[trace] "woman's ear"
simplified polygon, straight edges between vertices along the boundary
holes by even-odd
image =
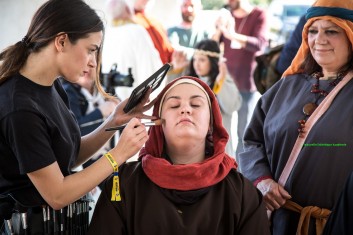
[[[62,52],[64,51],[64,48],[67,42],[68,36],[65,32],[64,34],[57,34],[59,35],[55,37],[54,42],[55,46],[57,50],[57,51]]]

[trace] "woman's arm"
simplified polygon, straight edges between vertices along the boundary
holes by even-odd
[[[34,185],[46,202],[53,208],[57,210],[62,208],[73,202],[81,197],[91,190],[100,183],[112,173],[113,169],[109,161],[104,156],[90,166],[77,173],[68,176],[64,176],[61,171],[57,162],[52,163],[48,166],[27,174]],[[140,122],[138,119],[134,118],[128,124],[122,134],[117,145],[110,151],[118,165],[122,164],[132,156],[137,153],[147,140],[148,136],[146,129]]]
[[[219,65],[219,70],[220,72],[216,79],[216,84],[219,80],[224,79],[223,83],[219,90],[219,91],[216,95],[220,106],[222,111],[225,113],[229,113],[230,114],[239,109],[241,105],[242,101],[242,99],[239,91],[232,78],[229,74],[227,70],[225,62],[220,62]]]
[[[256,106],[251,119],[245,131],[243,139],[244,145],[244,151],[238,155],[239,164],[241,171],[250,181],[254,182],[259,178],[267,176],[272,177],[269,160],[266,153],[266,142],[264,134],[264,125],[266,114],[262,108],[263,100],[263,96],[258,102]]]
[[[264,201],[267,209],[273,211],[271,210],[277,209],[285,203],[287,199],[292,198],[287,191],[275,181],[273,179],[273,175],[271,171],[270,164],[267,154],[266,145],[266,140],[264,134],[264,126],[267,110],[272,98],[274,95],[281,82],[279,82],[272,89],[272,91],[265,93],[259,101],[254,111],[253,115],[244,135],[244,152],[239,154],[239,160],[241,171],[244,175],[246,177],[251,180],[264,196]]]
[[[105,131],[106,128],[121,125],[127,123],[131,118],[135,117],[141,119],[156,119],[156,117],[150,116],[142,114],[151,108],[154,104],[154,100],[145,105],[149,100],[149,96],[152,90],[149,90],[139,105],[134,108],[130,112],[126,113],[123,110],[128,100],[128,98],[122,102],[118,104],[113,113],[96,129],[92,132],[86,135],[81,138],[81,145],[79,155],[75,165],[77,166],[85,162],[91,158],[93,154],[97,152],[114,134],[114,131]]]
[[[171,70],[168,71],[167,78],[168,83],[179,77],[183,75],[185,75],[185,69],[186,71],[188,64],[189,66],[189,62],[187,58],[187,54],[183,51],[179,51],[175,50],[172,55],[172,57],[171,62],[172,66]]]

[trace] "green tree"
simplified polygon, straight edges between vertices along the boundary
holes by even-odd
[[[224,0],[201,0],[203,7],[204,10],[213,10],[220,9],[224,4]]]
[[[226,0],[201,0],[201,1],[203,5],[203,9],[208,10],[214,10],[219,9],[224,5],[225,1]],[[251,3],[254,5],[262,6],[266,6],[273,0],[250,0],[250,4]]]

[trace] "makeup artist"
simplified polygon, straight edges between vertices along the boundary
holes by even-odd
[[[168,84],[158,96],[153,112],[155,116],[161,117],[162,125],[150,127],[148,140],[140,152],[138,161],[132,161],[120,166],[119,173],[121,188],[121,201],[112,200],[112,187],[114,183],[114,176],[107,180],[97,203],[89,230],[88,235],[109,234],[132,234],[147,235],[151,234],[188,235],[214,234],[263,235],[269,234],[269,225],[261,193],[246,179],[237,171],[237,165],[234,159],[224,151],[229,138],[227,132],[222,123],[221,112],[216,98],[210,87],[199,79],[191,77],[181,77]]]
[[[329,0],[318,0],[307,12],[306,16],[307,20],[303,30],[303,40],[298,52],[291,65],[285,72],[282,79],[263,95],[259,101],[244,137],[245,150],[239,156],[242,173],[253,182],[262,193],[268,210],[272,212],[271,216],[272,234],[321,234],[325,222],[340,194],[349,175],[353,170],[353,157],[352,153],[353,139],[353,104],[352,100],[353,88],[353,20],[353,1]]]
[[[33,225],[35,214],[41,206],[48,205],[54,210],[62,209],[79,199],[112,174],[115,169],[138,151],[148,138],[147,131],[137,118],[152,118],[142,114],[154,104],[143,105],[148,101],[149,91],[140,104],[128,113],[122,112],[127,100],[119,104],[101,126],[91,133],[81,138],[79,128],[72,113],[69,109],[67,96],[57,78],[63,76],[73,83],[92,69],[98,72],[104,29],[103,23],[94,10],[81,0],[51,0],[44,3],[36,12],[24,38],[0,53],[0,196],[0,217],[9,220],[13,211],[19,208],[26,219],[23,224],[31,234],[43,234],[42,225]],[[113,136],[114,132],[105,132],[104,128],[123,124],[129,122],[115,147],[93,164],[78,173],[72,174],[71,169],[85,162]],[[97,76],[96,84],[99,90],[103,92]]]

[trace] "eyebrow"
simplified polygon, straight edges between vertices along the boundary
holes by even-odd
[[[206,98],[200,95],[194,95],[190,97],[190,99],[194,99],[199,98],[205,99]],[[176,99],[180,100],[182,98],[179,96],[169,96],[171,97],[167,97],[166,101],[170,99]]]
[[[340,27],[336,25],[330,25],[332,26],[323,27],[321,28],[326,29],[333,28],[340,29]],[[313,25],[309,27],[309,29],[312,28],[318,28],[318,26],[313,26]]]

